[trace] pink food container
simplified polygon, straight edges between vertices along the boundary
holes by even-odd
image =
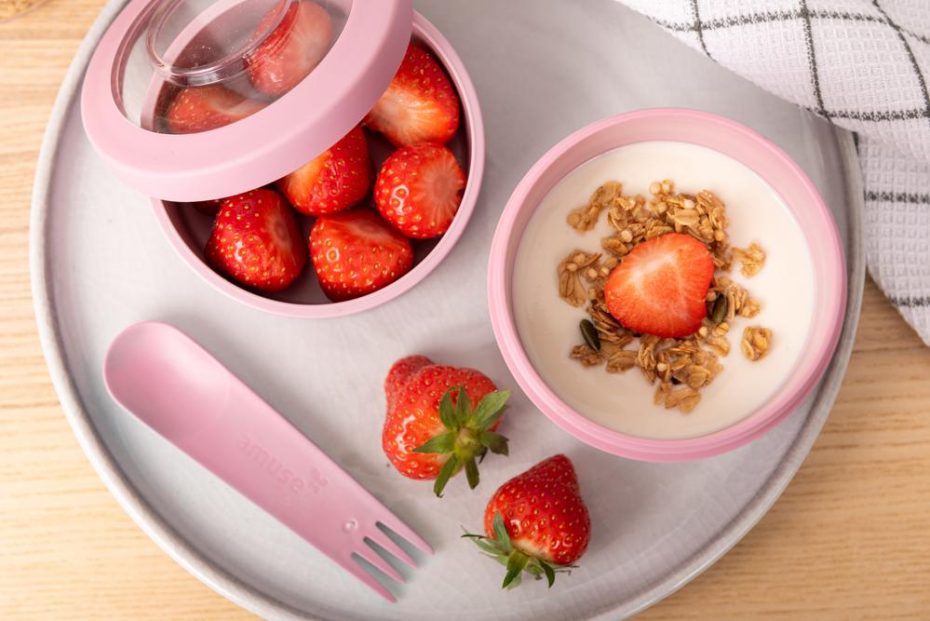
[[[459,57],[433,25],[412,10],[412,0],[131,0],[105,33],[89,65],[82,93],[82,116],[90,142],[126,184],[152,197],[157,219],[180,258],[211,285],[237,301],[274,314],[312,318],[337,317],[373,308],[409,290],[439,264],[462,234],[478,199],[485,157],[484,130],[475,89]],[[467,177],[459,208],[448,230],[436,239],[414,240],[414,268],[386,287],[348,301],[330,302],[322,292],[309,262],[293,285],[278,293],[264,293],[227,279],[206,263],[204,249],[214,221],[192,204],[231,196],[272,184],[322,154],[359,125],[390,84],[411,41],[427,49],[441,63],[461,102],[459,129],[447,144]],[[321,16],[328,44],[302,51],[298,76],[272,74],[272,82],[257,82],[250,70],[258,53],[272,45],[294,12],[313,10]],[[182,91],[215,93],[220,88],[227,98],[222,120],[213,127],[177,129],[165,112]],[[393,148],[383,136],[365,129],[373,177]],[[298,222],[305,239],[314,219],[299,215]],[[368,209],[370,194],[355,208]]]
[[[633,459],[657,462],[682,461],[712,456],[735,449],[767,432],[794,410],[809,395],[823,375],[831,359],[839,337],[846,301],[846,270],[839,234],[834,219],[812,182],[786,153],[757,133],[733,121],[712,114],[686,109],[651,109],[622,114],[599,121],[572,134],[550,150],[529,170],[509,199],[494,236],[489,262],[488,287],[490,315],[497,343],[513,376],[531,401],[558,426],[580,440],[604,451]],[[639,437],[604,427],[570,407],[543,379],[530,360],[516,325],[511,295],[515,260],[523,233],[540,202],[568,174],[591,159],[622,146],[649,141],[671,141],[689,143],[713,149],[746,165],[776,191],[799,223],[811,255],[816,309],[804,350],[779,388],[762,406],[726,428],[702,436],[679,439],[658,439]]]

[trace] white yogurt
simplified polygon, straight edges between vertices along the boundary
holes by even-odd
[[[714,150],[686,143],[655,141],[624,146],[588,161],[573,171],[544,198],[528,224],[518,249],[513,276],[513,306],[516,325],[527,355],[541,377],[564,402],[583,415],[608,428],[644,438],[666,439],[695,437],[726,428],[753,412],[781,388],[801,355],[809,333],[813,310],[813,279],[810,254],[799,225],[776,192],[748,167]],[[735,318],[728,336],[732,352],[720,360],[725,368],[702,393],[701,403],[688,415],[653,404],[654,386],[650,386],[637,368],[618,374],[608,374],[603,367],[585,368],[568,356],[572,347],[582,342],[578,325],[587,315],[583,308],[573,308],[558,297],[556,266],[572,249],[600,250],[600,239],[610,233],[603,213],[597,229],[581,235],[566,225],[566,216],[571,209],[585,203],[596,188],[610,179],[622,182],[624,194],[647,196],[650,182],[671,178],[679,191],[694,193],[702,189],[712,190],[726,203],[732,246],[745,247],[756,240],[768,254],[763,270],[751,278],[744,278],[736,268],[730,275],[762,303],[762,311],[753,319]],[[772,348],[763,360],[750,363],[739,350],[739,338],[747,325],[762,325],[773,330]]]

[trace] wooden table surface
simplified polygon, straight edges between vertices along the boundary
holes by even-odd
[[[0,26],[0,388],[0,619],[245,619],[251,617],[197,581],[166,556],[128,518],[96,477],[67,425],[50,383],[37,339],[30,294],[27,255],[31,183],[39,145],[58,86],[78,44],[105,0],[52,0],[31,14]],[[849,372],[833,412],[811,455],[776,506],[738,546],[690,585],[642,615],[642,619],[803,618],[930,618],[930,350],[924,346],[870,282]]]

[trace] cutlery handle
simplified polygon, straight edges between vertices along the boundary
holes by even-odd
[[[133,414],[217,476],[330,556],[351,548],[345,544],[359,524],[371,524],[390,512],[303,434],[194,341],[171,326],[152,322],[133,326],[115,340],[106,358],[105,374],[111,394]]]
[[[189,455],[244,495],[320,548],[326,549],[344,528],[365,518],[351,513],[358,504],[347,501],[369,495],[366,491],[288,421],[239,381],[232,377],[226,401],[215,405],[211,423],[193,434],[184,434],[168,438]]]

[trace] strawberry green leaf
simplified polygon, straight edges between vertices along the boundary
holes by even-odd
[[[502,415],[507,401],[511,395],[510,391],[496,391],[486,394],[475,409],[473,416],[473,423],[478,430],[485,430],[491,427]]]
[[[479,484],[479,473],[477,465],[473,457],[467,459],[464,463],[467,480],[470,488],[473,489]]]
[[[475,488],[479,482],[478,464],[489,452],[508,455],[507,439],[502,435],[489,431],[489,427],[495,425],[499,419],[510,395],[510,391],[494,391],[488,394],[474,407],[463,385],[447,389],[439,401],[438,408],[439,417],[446,430],[435,436],[413,451],[417,453],[444,454],[451,456],[442,468],[434,485],[434,491],[440,496],[449,479],[464,468],[470,488]]]
[[[545,574],[548,585],[548,589],[553,586],[555,579],[555,572],[553,568],[547,563],[543,561],[539,561],[539,565],[542,569]]]
[[[453,431],[458,429],[458,425],[456,423],[456,416],[452,400],[452,393],[458,388],[450,388],[445,393],[440,400],[439,407],[439,415],[441,421],[446,428]]]
[[[498,512],[494,516],[492,526],[495,539],[503,546],[510,547],[510,537],[505,525],[502,513]]]
[[[418,453],[437,453],[441,454],[453,452],[456,436],[455,432],[450,431],[434,436],[422,445],[414,449],[413,452]]]
[[[500,555],[500,551],[493,543],[483,538],[480,537],[473,540],[474,542],[482,552],[494,558],[496,558]]]
[[[557,573],[569,573],[576,565],[561,565],[528,555],[514,548],[506,528],[502,513],[496,512],[492,522],[493,538],[469,533],[465,531],[461,536],[472,540],[483,554],[493,558],[506,567],[507,571],[502,584],[503,588],[510,589],[520,584],[522,573],[526,572],[538,580],[545,577],[549,588],[553,586]]]
[[[435,481],[433,489],[436,496],[441,497],[445,486],[453,475],[458,472],[460,465],[458,458],[453,453],[448,459],[441,469]]]
[[[488,431],[481,431],[478,436],[478,440],[482,446],[487,447],[492,453],[505,455],[509,455],[508,443],[508,439],[499,433]]]
[[[470,399],[463,385],[457,389],[457,394],[455,416],[458,428],[466,424],[471,414],[472,408]]]
[[[507,572],[502,583],[502,588],[511,588],[518,585],[520,581],[519,579],[530,558],[524,554],[514,551],[509,557],[507,563]]]

